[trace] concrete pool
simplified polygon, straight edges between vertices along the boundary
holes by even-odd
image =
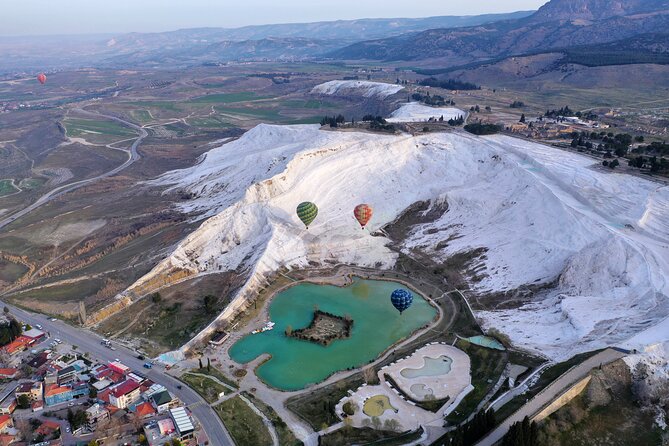
[[[450,372],[451,369],[452,359],[446,355],[442,355],[437,358],[425,357],[424,360],[424,365],[420,368],[416,369],[412,368],[407,368],[400,371],[400,373],[403,377],[411,379],[419,377],[444,375]]]

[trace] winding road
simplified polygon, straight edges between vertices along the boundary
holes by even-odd
[[[101,179],[113,176],[127,168],[142,157],[137,150],[142,141],[148,136],[148,132],[143,128],[137,125],[119,118],[115,117],[87,111],[82,109],[75,109],[77,113],[116,121],[139,132],[139,136],[135,140],[127,151],[128,155],[128,159],[122,164],[111,170],[95,177],[74,182],[55,188],[41,196],[40,198],[30,205],[0,220],[0,229],[10,224],[41,206],[47,203],[55,198]]]

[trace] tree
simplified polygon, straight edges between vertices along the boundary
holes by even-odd
[[[30,400],[28,396],[24,394],[21,394],[17,399],[17,405],[19,409],[28,409],[30,406]]]
[[[89,390],[89,397],[92,398],[97,398],[97,389],[95,387],[91,386]]]
[[[203,300],[203,304],[205,313],[209,315],[213,314],[217,312],[216,304],[218,303],[218,297],[210,294],[204,296]]]
[[[384,422],[384,429],[390,431],[395,432],[399,431],[400,427],[401,427],[399,422],[395,419],[386,419]]]
[[[525,123],[526,122],[526,118],[524,112],[522,115],[521,113],[521,117],[519,122],[521,123]]]
[[[9,314],[10,311],[8,307],[6,306],[4,306],[3,310],[4,314]]]
[[[345,402],[342,407],[343,412],[347,415],[350,416],[354,415],[357,409],[357,405],[353,402],[350,400],[346,402]]]
[[[157,304],[161,302],[162,298],[160,294],[160,293],[157,292],[151,295],[151,301],[155,304]]]
[[[210,358],[207,358],[207,371],[210,372],[211,366]]]
[[[199,365],[199,369],[202,369],[203,368],[202,359],[200,358],[198,358]]]
[[[608,167],[612,169],[615,169],[620,164],[618,160],[616,159],[615,159],[610,162]]]
[[[378,416],[373,416],[372,419],[372,427],[377,430],[380,430],[382,423]]]

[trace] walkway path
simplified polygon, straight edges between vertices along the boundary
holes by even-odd
[[[265,415],[265,414],[258,409],[254,404],[241,394],[238,396],[260,417],[268,430],[273,442],[273,446],[279,446],[279,439],[273,424]]]
[[[505,420],[485,437],[477,443],[477,446],[492,446],[503,438],[512,424],[523,420],[526,416],[530,418],[552,402],[566,389],[589,374],[592,369],[612,362],[625,356],[625,353],[609,348],[587,359],[569,370],[535,396],[512,415]]]

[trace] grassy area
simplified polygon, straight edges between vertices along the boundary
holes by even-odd
[[[208,117],[197,117],[188,119],[187,122],[190,125],[195,127],[210,128],[228,128],[233,126],[229,123],[214,116]]]
[[[136,120],[141,123],[147,123],[152,121],[151,115],[150,114],[148,110],[140,109],[136,110],[132,110],[131,112],[131,116]]]
[[[0,282],[4,281],[5,282],[12,283],[22,277],[28,270],[28,268],[21,264],[10,262],[0,259]]]
[[[457,409],[446,418],[448,422],[455,424],[459,423],[466,419],[477,407],[481,401],[492,389],[497,382],[502,373],[507,362],[507,356],[505,352],[481,347],[463,340],[458,340],[456,346],[469,355],[471,363],[471,368],[472,384],[475,389],[465,397],[458,406]]]
[[[286,407],[298,415],[311,425],[314,430],[319,431],[340,421],[334,412],[334,408],[337,403],[348,394],[348,390],[360,387],[365,382],[361,373],[357,373],[353,375],[337,382],[304,394],[290,398],[286,402]]]
[[[21,180],[19,184],[19,187],[23,189],[36,189],[42,186],[47,181],[43,178],[26,178],[22,180]]]
[[[195,375],[188,373],[186,373],[179,378],[187,384],[207,401],[210,403],[214,403],[219,399],[219,395],[223,392],[228,392],[229,390],[210,378]]]
[[[257,399],[251,394],[247,392],[243,392],[244,396],[252,402],[272,423],[276,431],[279,438],[279,444],[282,446],[298,446],[303,445],[303,442],[297,439],[286,423],[280,418],[273,408],[267,405],[259,399]]]
[[[195,98],[189,101],[190,102],[196,104],[236,103],[269,98],[269,96],[258,96],[253,92],[240,92],[236,93],[231,93],[211,94]]]
[[[69,302],[81,300],[87,296],[94,294],[102,287],[103,283],[102,279],[89,279],[67,284],[47,287],[23,292],[11,295],[9,299],[14,303],[21,306],[21,302],[26,299],[35,300],[43,300],[46,302]]]
[[[261,418],[239,397],[234,397],[214,407],[214,408],[229,432],[237,446],[259,446],[272,445],[272,440],[268,430],[263,423]]]
[[[63,123],[66,128],[68,136],[77,137],[82,137],[89,136],[92,134],[98,134],[122,137],[131,137],[137,135],[134,131],[114,121],[81,119],[75,118],[67,118]]]
[[[322,446],[336,446],[356,444],[361,445],[370,445],[397,446],[406,444],[416,440],[422,435],[422,431],[403,433],[399,433],[387,431],[381,431],[370,428],[355,428],[347,426],[321,437],[319,443]]]
[[[221,372],[218,368],[212,366],[208,369],[205,365],[205,367],[197,369],[193,369],[193,372],[208,375],[216,378],[220,381],[236,389],[239,387],[237,382],[229,378]],[[203,363],[206,363],[206,360],[203,360]]]
[[[7,195],[10,195],[19,191],[13,184],[11,179],[5,179],[4,180],[0,180],[0,197]]]
[[[181,111],[181,108],[177,102],[171,101],[141,101],[139,102],[132,102],[124,103],[124,105],[129,105],[137,108],[150,109],[154,109],[166,111]]]

